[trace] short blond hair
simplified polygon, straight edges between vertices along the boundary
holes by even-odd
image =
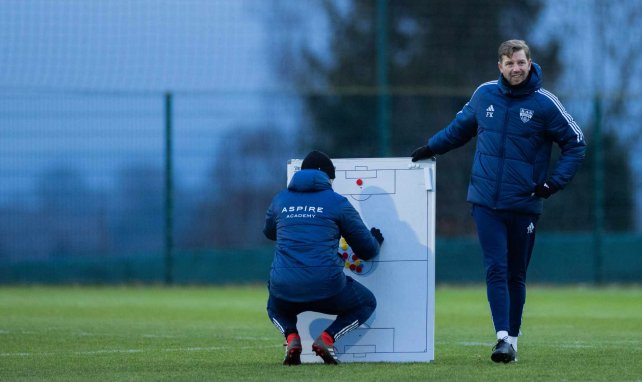
[[[523,40],[511,39],[513,40],[508,40],[501,43],[498,50],[498,61],[502,63],[502,57],[506,55],[509,59],[513,54],[518,51],[523,50],[528,60],[531,60],[530,49],[526,42]]]

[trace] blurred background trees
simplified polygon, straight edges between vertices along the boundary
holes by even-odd
[[[146,255],[160,260],[167,251],[166,222],[172,220],[175,253],[244,248],[267,248],[272,245],[261,234],[265,210],[272,196],[285,186],[287,159],[303,157],[310,149],[322,149],[334,157],[406,156],[451,121],[481,83],[498,78],[496,50],[500,42],[513,37],[528,40],[535,61],[544,68],[544,86],[557,95],[582,128],[588,143],[588,156],[570,187],[546,201],[539,232],[589,236],[612,235],[642,233],[642,160],[633,154],[642,149],[641,77],[642,61],[636,38],[642,32],[640,0],[608,1],[603,0],[451,1],[381,0],[231,0],[187,2],[170,0],[151,10],[143,3],[116,0],[96,3],[37,2],[15,7],[0,2],[0,11],[8,21],[1,24],[0,61],[0,258],[11,261],[63,257],[138,258]],[[475,233],[466,196],[475,141],[437,159],[437,238],[441,240],[470,239]],[[173,139],[172,174],[167,173],[165,137]],[[173,210],[169,211],[165,185],[173,180]],[[175,100],[171,112],[164,107],[168,94]],[[174,130],[164,131],[170,118]]]
[[[294,65],[295,71],[280,71],[299,88],[314,138],[308,142],[308,146],[319,147],[337,157],[376,157],[381,153],[379,113],[381,85],[377,65],[387,66],[386,87],[389,91],[390,120],[386,127],[390,139],[388,152],[393,156],[407,156],[431,136],[450,122],[481,83],[498,78],[497,51],[500,42],[511,38],[529,39],[534,61],[543,67],[546,88],[554,90],[561,66],[558,60],[561,41],[549,40],[545,46],[530,42],[529,33],[535,26],[545,3],[538,1],[515,2],[502,0],[487,2],[483,5],[465,0],[431,2],[354,0],[348,2],[322,1],[320,9],[329,21],[330,52],[316,52],[306,45],[300,47],[300,54],[283,53],[289,57],[299,57],[302,62]],[[474,147],[472,143],[438,158],[438,183],[437,232],[441,235],[474,234],[474,227],[469,215],[469,206],[465,203]],[[552,199],[544,217],[542,227],[549,230],[590,230],[592,223],[592,168],[589,158],[574,183],[564,192]],[[608,184],[617,180],[621,193],[626,193],[631,185],[627,151],[616,139],[606,139],[604,151],[616,154],[605,157],[606,168],[625,166],[623,171],[606,173]],[[609,227],[623,229],[632,228],[632,198],[625,197],[617,210],[612,210],[606,217]],[[387,28],[383,31],[378,23],[378,12],[386,12]],[[385,62],[378,61],[378,49],[386,49]],[[292,22],[293,18],[285,18],[282,23]],[[583,126],[584,131],[589,131],[591,126]],[[289,14],[281,8],[279,14]],[[290,49],[292,44],[283,44]]]

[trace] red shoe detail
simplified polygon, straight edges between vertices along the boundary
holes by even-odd
[[[326,331],[322,332],[321,337],[324,343],[329,346],[334,346],[334,340],[332,336],[326,332],[324,332]]]
[[[312,348],[316,355],[321,357],[325,364],[338,364],[339,362],[334,350],[334,341],[332,337],[328,333],[324,331],[313,343]]]
[[[283,365],[301,365],[300,355],[302,351],[302,348],[300,336],[296,333],[292,333],[288,335],[286,348],[285,355],[283,362]]]

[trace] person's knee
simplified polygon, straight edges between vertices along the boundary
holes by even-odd
[[[526,276],[520,273],[510,273],[509,271],[508,278],[508,284],[520,287],[524,287],[526,284]]]
[[[499,281],[506,282],[508,277],[507,272],[507,268],[505,265],[497,264],[493,264],[486,267],[486,277],[487,281]]]
[[[371,315],[377,307],[377,302],[376,298],[372,292],[368,291],[367,297],[365,300],[363,305],[369,309]]]

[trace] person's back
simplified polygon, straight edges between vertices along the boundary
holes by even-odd
[[[270,289],[275,296],[291,301],[306,301],[329,297],[335,294],[345,286],[346,280],[343,270],[344,263],[337,255],[338,242],[343,226],[355,225],[361,222],[355,220],[359,216],[350,213],[351,206],[346,198],[333,191],[328,176],[320,170],[301,170],[294,175],[287,189],[278,194],[274,199],[270,209],[274,214],[275,226],[266,226],[266,231],[275,228],[277,245],[270,275]],[[352,245],[361,248],[360,256],[365,259],[373,257],[378,252],[378,245],[365,227],[347,239]]]
[[[312,350],[323,359],[325,363],[334,364],[338,363],[334,350],[334,343],[339,337],[356,328],[366,320],[376,308],[376,300],[372,292],[344,273],[344,263],[337,253],[339,241],[342,236],[360,258],[367,260],[377,255],[384,238],[376,227],[368,230],[358,213],[348,200],[332,190],[331,183],[335,176],[335,169],[329,157],[323,153],[313,150],[304,160],[300,170],[294,174],[287,188],[275,196],[266,213],[266,219],[263,232],[267,238],[276,241],[275,252],[270,274],[268,308],[268,316],[277,329],[285,336],[287,344],[284,365],[300,365],[301,344],[296,325],[298,314],[305,311],[314,311],[337,316],[330,326],[323,331],[313,343]]]

